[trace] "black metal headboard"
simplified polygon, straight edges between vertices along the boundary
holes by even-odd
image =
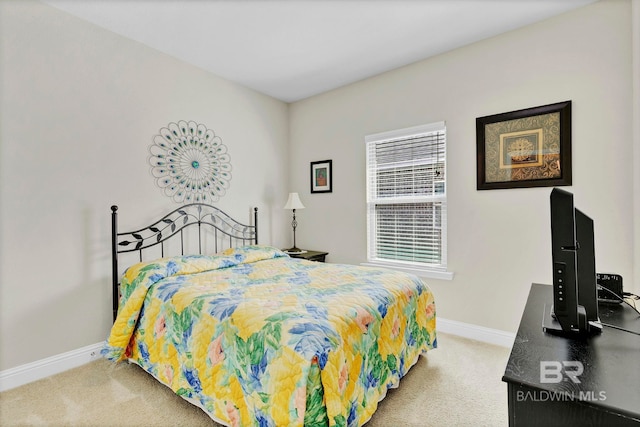
[[[229,248],[239,244],[243,245],[248,244],[258,244],[258,207],[254,208],[254,225],[248,225],[240,223],[221,210],[211,205],[200,203],[191,203],[178,208],[146,227],[133,231],[118,233],[117,228],[117,205],[112,206],[112,268],[113,300],[113,316],[114,322],[117,314],[119,299],[119,285],[118,254],[129,252],[138,252],[140,261],[143,261],[142,251],[160,245],[161,256],[165,257],[165,242],[174,237],[180,239],[180,254],[185,255],[184,231],[188,228],[197,226],[198,253],[202,255],[203,227],[214,232],[214,251],[218,252],[219,243],[224,241],[224,247]]]

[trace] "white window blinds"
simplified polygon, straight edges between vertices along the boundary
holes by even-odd
[[[368,231],[368,261],[408,265],[437,270],[446,270],[446,130],[444,121],[428,125],[371,135],[365,138],[367,155],[367,209]]]

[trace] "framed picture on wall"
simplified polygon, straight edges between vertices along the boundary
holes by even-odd
[[[477,190],[572,185],[571,154],[571,100],[553,104],[476,118],[477,172]]]
[[[321,193],[332,192],[332,160],[325,160],[321,161],[311,162],[310,167],[311,189],[311,193]]]

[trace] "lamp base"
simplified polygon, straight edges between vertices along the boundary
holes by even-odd
[[[294,246],[294,247],[287,249],[284,250],[285,253],[300,253],[304,252],[303,250],[298,248]]]

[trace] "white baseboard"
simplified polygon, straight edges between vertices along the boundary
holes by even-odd
[[[8,390],[25,384],[45,378],[88,363],[101,357],[100,351],[105,343],[98,343],[78,349],[0,372],[0,392]],[[499,330],[441,318],[437,318],[437,330],[442,332],[509,348],[513,345],[515,334]]]
[[[511,348],[513,345],[515,338],[515,334],[500,330],[488,328],[480,326],[437,317],[436,320],[437,330],[442,332],[496,345]]]
[[[6,370],[0,372],[0,392],[4,391],[35,381],[45,378],[88,363],[101,357],[100,352],[105,344],[101,342],[54,356],[30,363]]]

